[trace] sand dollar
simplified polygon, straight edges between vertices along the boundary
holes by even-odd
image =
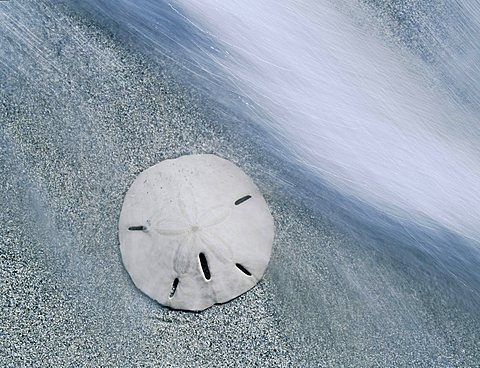
[[[236,165],[215,155],[204,154],[184,156],[160,162],[140,173],[127,192],[120,215],[119,228],[120,249],[124,265],[136,286],[143,292],[163,305],[176,309],[199,311],[217,303],[224,303],[249,290],[262,278],[270,258],[274,234],[274,223],[266,202],[253,181]]]

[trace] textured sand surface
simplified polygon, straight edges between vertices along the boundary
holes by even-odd
[[[474,291],[459,284],[420,251],[415,252],[385,236],[368,231],[348,235],[326,221],[324,215],[334,211],[330,192],[316,185],[302,201],[294,192],[304,192],[309,183],[301,173],[290,172],[285,164],[267,153],[266,136],[238,128],[248,124],[174,79],[160,59],[154,66],[134,52],[128,51],[116,37],[88,20],[46,1],[21,1],[0,2],[1,79],[0,123],[0,367],[36,366],[189,367],[215,366],[282,367],[354,366],[361,367],[412,366],[475,366],[479,358],[479,337],[478,298]],[[136,289],[122,265],[117,232],[118,218],[126,190],[141,171],[164,159],[192,153],[214,153],[234,162],[253,178],[272,210],[276,228],[272,257],[264,279],[250,291],[227,304],[214,306],[202,313],[177,312],[162,307]],[[314,202],[319,213],[307,208]],[[334,205],[349,206],[346,201]]]

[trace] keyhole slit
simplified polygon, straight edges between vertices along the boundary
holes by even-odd
[[[245,196],[240,198],[234,202],[235,205],[239,205],[244,202],[251,198],[251,195],[247,195]]]
[[[203,274],[206,280],[210,280],[211,276],[207,260],[204,253],[200,253],[199,255],[199,259]]]
[[[128,230],[133,231],[142,231],[146,230],[146,227],[144,226],[132,226],[128,228]]]
[[[179,285],[179,279],[177,278],[175,278],[173,282],[169,297],[170,298],[172,298],[174,295],[177,289],[178,283]]]
[[[246,275],[249,276],[251,276],[251,273],[242,265],[238,263],[236,263],[236,267],[242,272]]]

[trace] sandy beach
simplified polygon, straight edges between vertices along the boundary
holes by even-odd
[[[171,367],[293,367],[348,366],[366,367],[409,366],[474,366],[480,357],[478,342],[480,321],[474,312],[475,303],[458,301],[463,294],[445,295],[444,290],[456,290],[458,285],[431,267],[421,267],[413,262],[398,262],[393,239],[381,235],[364,238],[328,220],[334,194],[317,183],[313,187],[304,174],[277,157],[269,147],[276,145],[261,130],[245,129],[246,122],[190,86],[180,83],[168,58],[152,62],[130,48],[107,27],[68,8],[45,1],[20,1],[0,2],[1,63],[0,152],[0,366]],[[119,251],[118,220],[125,192],[139,173],[163,159],[194,153],[214,153],[235,163],[253,178],[271,208],[276,228],[272,258],[264,278],[256,287],[229,303],[214,306],[201,313],[178,312],[160,306],[136,289],[123,267]],[[313,197],[320,205],[317,211],[308,206]],[[386,253],[379,251],[385,243]]]

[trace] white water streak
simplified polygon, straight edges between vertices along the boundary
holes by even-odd
[[[211,56],[245,95],[270,114],[274,125],[268,128],[287,141],[300,160],[344,193],[353,195],[395,216],[408,217],[424,224],[429,219],[471,238],[480,239],[480,155],[477,146],[479,134],[474,117],[453,102],[448,93],[432,83],[426,65],[415,69],[405,56],[370,33],[367,27],[360,27],[325,0],[311,4],[306,2],[270,1],[179,0],[173,6],[201,31],[209,34],[224,50],[224,58]]]

